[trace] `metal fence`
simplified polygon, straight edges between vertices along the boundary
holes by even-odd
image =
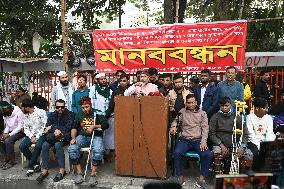
[[[56,76],[56,72],[35,72],[23,78],[21,74],[13,73],[4,73],[1,82],[1,89],[0,91],[2,99],[11,99],[15,94],[19,87],[23,87],[28,89],[30,93],[37,92],[49,101],[50,100],[52,87],[55,86],[58,81],[58,77]],[[275,97],[273,102],[277,103],[282,100],[284,84],[284,68],[282,67],[280,68],[276,68],[271,70],[270,74],[271,78],[269,84],[272,92]],[[252,92],[253,92],[256,81],[259,76],[259,71],[250,68],[243,72],[238,72],[237,79],[245,84],[249,84]],[[85,74],[87,77],[87,86],[89,87],[94,84],[95,71],[86,71],[79,74]],[[182,72],[181,73],[185,79],[184,81],[187,86],[189,85],[190,79],[193,76],[199,76],[200,73]],[[225,79],[223,71],[219,73],[212,73],[212,81],[221,81]],[[110,84],[115,79],[114,74],[107,74],[107,78]],[[76,89],[77,77],[73,73],[73,77],[71,77],[73,85]],[[135,74],[129,74],[131,83],[136,80]]]

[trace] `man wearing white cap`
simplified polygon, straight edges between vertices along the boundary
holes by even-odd
[[[98,73],[95,77],[97,81],[97,83],[93,85],[90,89],[89,97],[91,98],[92,106],[95,110],[96,114],[103,115],[105,115],[106,111],[108,107],[112,92],[109,87],[107,83],[106,75],[103,73]]]
[[[56,86],[53,87],[51,97],[51,106],[50,110],[53,111],[54,109],[56,100],[60,99],[64,100],[66,104],[66,108],[71,111],[72,111],[72,98],[73,90],[72,85],[73,84],[69,83],[69,78],[66,72],[64,71],[60,71],[57,75],[59,78],[59,82],[57,82]]]

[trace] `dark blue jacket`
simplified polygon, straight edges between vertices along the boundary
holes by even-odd
[[[50,134],[53,134],[56,129],[60,130],[61,132],[65,137],[70,139],[71,129],[74,128],[74,113],[73,113],[67,109],[66,108],[61,116],[58,115],[56,111],[52,112],[48,117],[47,123],[46,126],[52,126],[50,130],[49,131]]]
[[[202,110],[206,112],[207,113],[208,121],[211,117],[211,116],[219,110],[219,94],[217,86],[211,83],[209,83],[206,89],[206,92],[205,92],[202,106]],[[194,93],[197,99],[198,106],[200,107],[201,99],[201,85],[199,85],[194,88]]]

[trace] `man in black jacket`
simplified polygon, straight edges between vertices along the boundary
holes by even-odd
[[[255,88],[255,92],[254,94],[256,98],[259,97],[261,97],[268,101],[269,107],[271,104],[271,100],[273,97],[270,90],[269,83],[270,78],[269,71],[267,70],[262,70],[260,73],[260,78],[257,80]]]
[[[42,162],[41,161],[42,172],[38,178],[36,179],[39,184],[47,177],[48,173],[49,151],[50,147],[54,147],[56,152],[56,157],[60,168],[58,173],[53,180],[55,182],[62,180],[65,174],[65,163],[64,148],[63,150],[64,145],[68,144],[71,139],[71,130],[74,125],[74,114],[66,108],[64,100],[58,99],[55,103],[56,110],[49,115],[44,133],[46,134],[46,142],[43,143],[41,154],[41,158]]]
[[[115,149],[114,138],[114,114],[115,102],[114,100],[116,96],[124,96],[124,93],[126,89],[130,86],[129,83],[129,78],[127,74],[122,74],[118,80],[119,84],[117,90],[115,90],[112,94],[110,101],[109,106],[106,112],[106,114],[105,116],[108,122],[109,126],[109,128],[108,129],[104,131],[104,135],[103,140],[104,140],[105,150],[104,157],[105,161],[110,161],[112,153],[110,152],[113,151]]]

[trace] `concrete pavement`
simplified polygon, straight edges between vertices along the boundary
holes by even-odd
[[[25,177],[26,169],[22,170],[21,161],[21,157],[19,152],[15,146],[17,160],[17,164],[9,170],[0,170],[0,189],[22,189],[53,188],[70,189],[83,188],[88,188],[88,183],[90,171],[88,171],[88,175],[85,182],[80,185],[75,185],[73,181],[73,174],[71,173],[67,175],[64,179],[57,183],[54,183],[53,180],[58,170],[56,161],[50,161],[50,166],[49,175],[41,185],[37,184],[36,179],[39,175],[39,173],[36,173],[30,177]],[[117,189],[142,189],[145,182],[158,181],[163,181],[159,179],[157,179],[140,177],[122,176],[115,175],[115,166],[114,162],[110,163],[106,163],[101,166],[98,171],[98,185],[94,188]],[[195,188],[195,179],[199,173],[199,168],[194,160],[189,162],[189,168],[185,169],[186,180],[186,184],[185,189],[189,189]],[[176,178],[170,177],[166,180],[171,181],[176,181]]]

